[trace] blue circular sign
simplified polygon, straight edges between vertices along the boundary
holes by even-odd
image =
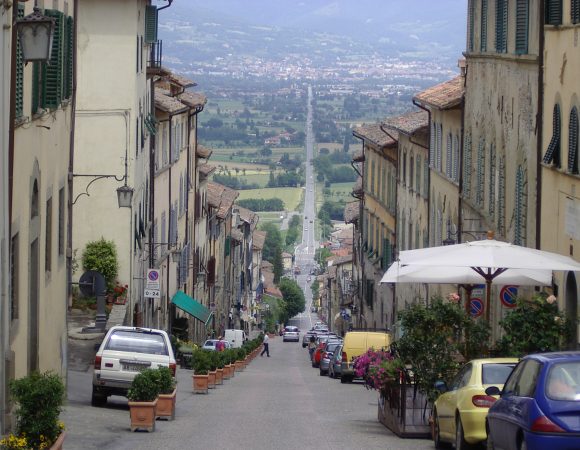
[[[478,317],[482,315],[484,307],[483,302],[481,299],[477,298],[472,298],[470,301],[470,315],[473,317]]]
[[[518,286],[510,285],[506,285],[501,289],[500,294],[500,299],[503,305],[508,308],[512,308],[516,307],[516,301],[518,294]]]

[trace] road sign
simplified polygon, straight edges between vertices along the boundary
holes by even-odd
[[[473,317],[478,317],[482,315],[483,313],[484,305],[483,307],[483,302],[481,299],[477,298],[472,298],[470,301],[470,315]]]
[[[146,289],[155,290],[160,290],[160,277],[159,270],[157,269],[148,269],[147,272],[147,276],[145,286]]]
[[[516,301],[518,293],[518,286],[511,285],[507,285],[501,288],[500,295],[500,299],[503,305],[508,308],[512,308],[516,307]]]
[[[160,290],[144,288],[144,297],[149,298],[160,298]]]

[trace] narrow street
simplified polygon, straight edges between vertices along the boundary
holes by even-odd
[[[66,449],[183,449],[188,448],[221,449],[359,449],[368,448],[399,449],[432,449],[432,442],[425,440],[402,440],[395,436],[377,421],[377,392],[364,389],[361,383],[342,384],[337,380],[319,376],[319,372],[311,367],[307,357],[307,350],[302,348],[301,343],[283,343],[279,336],[270,340],[271,357],[257,357],[246,369],[206,395],[192,394],[191,370],[178,369],[178,386],[176,419],[170,422],[158,421],[154,433],[137,432],[131,433],[129,429],[129,413],[126,398],[112,397],[105,408],[90,407],[92,368],[77,371],[69,370],[69,387],[68,400],[61,418],[67,426]],[[304,330],[310,318],[294,319]]]

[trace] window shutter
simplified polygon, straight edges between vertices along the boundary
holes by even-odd
[[[480,48],[481,52],[487,51],[487,10],[488,0],[481,0],[481,17]]]
[[[448,178],[452,178],[452,135],[449,133],[447,137],[446,161],[446,174]]]
[[[496,52],[501,53],[505,53],[507,50],[507,31],[508,15],[507,0],[496,0]]]
[[[454,141],[453,159],[452,170],[452,179],[457,182],[458,182],[459,178],[459,161],[460,157],[459,156],[460,152],[459,145],[459,137],[455,134]]]
[[[145,13],[145,43],[152,43],[157,42],[158,20],[158,14],[157,7],[152,5],[147,5]]]
[[[15,115],[17,119],[23,116],[23,97],[24,85],[23,87],[24,79],[24,64],[22,56],[22,52],[18,36],[17,34],[16,49],[16,62],[15,73],[16,77],[15,81],[16,85],[15,100]],[[24,5],[18,4],[17,18],[21,20],[24,16]]]
[[[485,142],[483,138],[479,142],[477,158],[477,174],[476,172],[477,180],[476,201],[477,205],[482,206],[484,201],[485,179],[484,180],[485,172]]]
[[[559,104],[555,104],[553,111],[553,135],[547,150],[542,161],[546,164],[553,164],[559,168],[560,166],[560,138],[561,132],[560,109]]]
[[[416,163],[415,175],[416,179],[415,184],[416,184],[415,188],[417,193],[419,194],[422,192],[421,189],[421,159],[418,155],[415,165]]]
[[[47,64],[43,64],[42,76],[44,88],[42,94],[42,102],[41,106],[44,108],[58,108],[62,100],[63,96],[63,44],[65,40],[64,31],[64,17],[62,12],[54,10],[45,10],[45,16],[52,17],[55,21],[55,26],[50,60]]]
[[[568,171],[573,174],[578,174],[578,125],[578,117],[577,108],[574,106],[571,111],[570,115],[569,132],[569,141],[568,164]]]
[[[505,161],[503,157],[500,157],[499,164],[498,183],[498,187],[497,224],[498,230],[500,234],[505,235]]]
[[[464,159],[463,182],[462,193],[465,198],[470,198],[471,194],[471,183],[472,161],[472,150],[471,145],[472,145],[470,133],[466,131],[464,141]]]
[[[73,80],[74,73],[73,75],[74,66],[73,62],[74,56],[74,22],[71,16],[66,19],[66,33],[65,37],[66,41],[65,48],[64,80],[64,98],[71,98],[72,94]]]
[[[436,161],[437,167],[437,169],[440,173],[442,170],[442,124],[438,124],[437,143],[437,163]]]
[[[468,50],[473,52],[474,48],[474,36],[475,32],[474,27],[475,18],[474,20],[475,14],[475,0],[470,0],[469,3],[468,17],[469,23],[469,32],[468,39],[469,39],[468,46]]]
[[[431,126],[430,142],[429,155],[429,161],[428,163],[434,168],[435,142],[436,129],[434,121],[433,123],[432,121]]]
[[[227,236],[225,240],[225,256],[229,256],[231,251],[231,237],[229,236]]]
[[[522,230],[524,217],[523,216],[524,212],[523,201],[524,203],[523,194],[524,183],[523,174],[523,170],[519,165],[516,174],[515,204],[514,219],[514,244],[519,245],[523,245],[523,234]]]
[[[215,284],[216,276],[215,278],[216,259],[212,256],[208,261],[206,282],[208,286],[212,286]]]
[[[41,84],[42,81],[41,76],[42,66],[46,63],[37,62],[33,62],[32,73],[33,71],[32,82],[32,92],[31,113],[36,114],[40,106],[40,96],[43,88]]]
[[[573,24],[576,24],[580,22],[580,0],[571,0],[571,20]]]
[[[515,46],[515,50],[517,54],[528,54],[528,33],[529,11],[529,0],[517,0],[516,7],[516,23]]]
[[[496,162],[495,147],[492,143],[490,146],[490,154],[489,189],[489,196],[488,203],[489,213],[492,218],[495,213],[495,198],[496,176]]]
[[[562,0],[546,0],[545,7],[545,20],[547,24],[552,25],[558,25],[562,24]]]

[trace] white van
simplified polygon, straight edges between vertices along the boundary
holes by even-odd
[[[237,329],[225,329],[224,340],[228,341],[232,348],[240,348],[246,339],[245,331]]]

